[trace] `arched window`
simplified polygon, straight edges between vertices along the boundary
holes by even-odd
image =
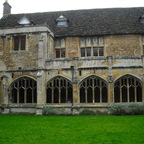
[[[60,76],[59,76],[57,77],[56,77],[50,81],[48,82],[47,87],[47,98],[46,102],[49,103],[72,103],[73,101],[73,88],[71,82],[65,78],[64,78]]]
[[[126,75],[122,77],[117,80],[114,84],[114,102],[142,102],[142,82],[141,84],[140,80],[133,76],[129,75]]]
[[[96,76],[91,76],[87,78],[82,81],[80,85],[80,103],[107,103],[108,101],[108,94],[107,83],[102,79]]]
[[[36,81],[30,78],[26,77],[21,77],[23,78],[20,78],[16,80],[11,84],[10,89],[10,95],[11,95],[10,99],[11,103],[37,103],[37,85]]]

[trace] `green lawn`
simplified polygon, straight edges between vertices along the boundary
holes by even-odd
[[[144,116],[31,116],[9,115],[0,115],[0,144],[144,144]]]

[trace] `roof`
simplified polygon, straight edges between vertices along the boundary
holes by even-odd
[[[65,11],[50,12],[38,13],[18,14],[12,14],[2,18],[0,21],[0,29],[18,27],[18,21],[24,16],[22,15],[26,15],[29,20],[35,24],[33,25],[42,25],[46,24],[49,27],[56,37],[67,36],[80,36],[99,35],[120,34],[140,34],[144,33],[144,23],[141,22],[140,19],[144,14],[144,7],[140,7],[138,8],[118,8],[98,9],[79,10]],[[66,27],[60,27],[56,25],[56,21],[61,15],[65,17],[68,21],[68,26]]]

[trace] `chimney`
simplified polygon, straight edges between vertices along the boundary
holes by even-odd
[[[8,2],[8,0],[6,0],[4,4],[3,5],[3,16],[7,16],[7,15],[11,14],[11,7]]]

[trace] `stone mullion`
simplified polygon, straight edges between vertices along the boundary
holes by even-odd
[[[52,89],[51,87],[52,91],[52,103],[54,103],[54,81],[52,81]]]
[[[84,83],[86,84],[85,87],[85,101],[87,104],[87,81]]]
[[[134,93],[135,101],[136,103],[137,101],[137,89],[136,84],[136,80],[134,78],[134,91],[135,95]]]
[[[26,83],[26,79],[24,82],[24,103],[27,103],[27,92]]]
[[[68,82],[66,80],[66,88],[65,86],[66,92],[66,104],[68,101]]]
[[[32,103],[34,103],[34,82],[32,82],[32,89],[31,87],[32,91]]]
[[[102,81],[100,79],[100,87],[99,85],[100,91],[100,103],[102,103]]]
[[[92,93],[93,99],[93,103],[95,103],[95,99],[94,90],[95,89],[94,84],[94,79],[92,79]]]
[[[60,104],[61,102],[61,91],[60,82],[60,78],[59,81],[59,85],[58,89],[59,93],[58,91],[58,98]]]
[[[122,103],[122,90],[121,79],[120,82],[120,103]]]
[[[19,89],[20,91],[19,84],[19,80],[18,82],[17,85],[18,83],[17,88],[18,86],[17,93],[17,103],[19,103]]]
[[[129,91],[130,86],[129,83],[129,79],[128,78],[126,79],[127,83],[127,102],[130,102],[130,98]]]

